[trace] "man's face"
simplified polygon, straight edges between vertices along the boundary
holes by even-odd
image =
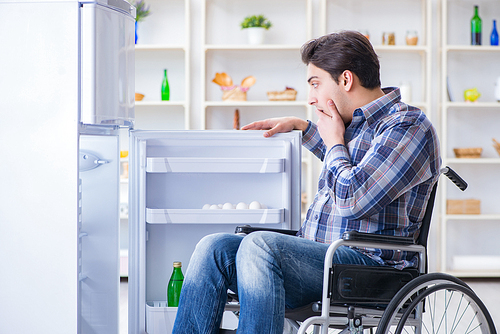
[[[352,120],[352,112],[349,112],[346,107],[346,99],[345,92],[340,81],[338,85],[333,79],[329,73],[309,63],[307,72],[308,83],[310,88],[309,91],[308,103],[316,107],[316,109],[330,116],[332,112],[331,110],[333,107],[328,107],[328,101],[332,99],[341,117],[346,124]]]

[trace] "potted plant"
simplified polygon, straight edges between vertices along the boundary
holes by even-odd
[[[248,16],[243,20],[241,24],[241,28],[246,30],[248,32],[249,44],[262,44],[264,39],[264,32],[269,29],[272,25],[270,21],[266,17],[262,15],[251,15],[253,16]]]
[[[150,15],[150,7],[145,4],[144,0],[140,0],[138,1],[134,1],[133,4],[136,9],[135,28],[135,43],[137,44],[138,35],[137,34],[137,30],[138,22],[139,22],[143,20],[148,16]]]

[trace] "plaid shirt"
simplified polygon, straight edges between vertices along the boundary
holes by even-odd
[[[324,162],[318,184],[318,191],[308,211],[298,236],[324,243],[330,243],[340,238],[345,231],[353,230],[378,234],[417,237],[432,187],[438,178],[441,164],[438,139],[435,129],[424,113],[417,108],[409,106],[401,102],[399,88],[384,88],[384,96],[354,111],[352,120],[345,133],[345,145],[336,145],[327,152],[324,144],[314,123],[310,122],[303,136],[303,145]],[[392,265],[397,268],[415,267],[418,261],[414,255],[402,252],[374,249],[361,249],[359,250],[382,264]]]

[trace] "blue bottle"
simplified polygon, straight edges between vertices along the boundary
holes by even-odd
[[[499,45],[499,37],[496,26],[496,20],[493,20],[493,28],[490,37],[490,45],[495,46]]]

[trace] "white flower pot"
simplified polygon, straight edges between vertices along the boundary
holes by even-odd
[[[254,45],[263,44],[264,40],[264,34],[266,29],[265,28],[257,27],[252,27],[250,28],[246,28],[248,36],[248,43]]]

